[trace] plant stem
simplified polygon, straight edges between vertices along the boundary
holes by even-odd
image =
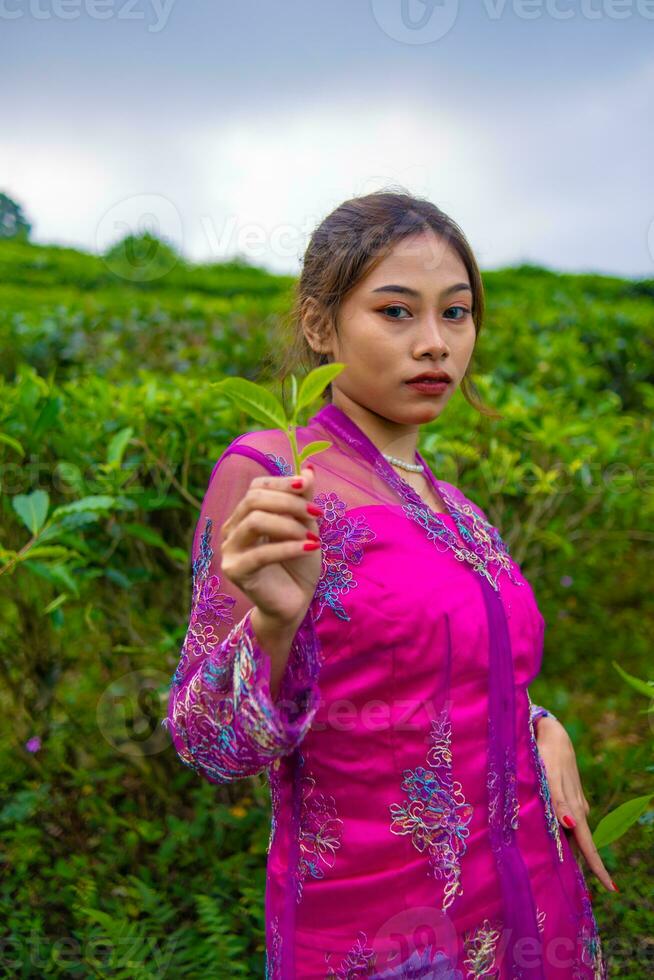
[[[290,423],[287,433],[290,443],[293,455],[294,467],[294,473],[299,475],[300,471],[300,463],[296,435],[296,426]]]

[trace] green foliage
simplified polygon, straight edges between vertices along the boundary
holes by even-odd
[[[313,369],[303,380],[298,394],[296,376],[291,374],[292,400],[290,417],[286,416],[284,405],[265,388],[242,378],[228,378],[212,386],[226,395],[236,406],[256,420],[274,428],[279,428],[287,434],[294,463],[293,472],[299,475],[303,463],[313,455],[325,450],[332,444],[328,441],[315,441],[305,446],[300,454],[297,444],[295,431],[300,410],[314,402],[335,377],[344,369],[345,364],[336,362]]]
[[[27,241],[31,232],[31,225],[27,220],[23,213],[21,206],[10,197],[4,193],[0,192],[0,239],[13,239],[19,241]]]
[[[3,744],[0,831],[5,871],[0,887],[0,908],[5,928],[4,967],[11,976],[261,976],[263,972],[263,909],[270,798],[262,776],[226,788],[209,784],[181,766],[160,724],[190,611],[190,542],[211,469],[227,444],[250,425],[244,409],[217,394],[213,383],[226,378],[264,381],[276,401],[278,392],[273,359],[292,281],[243,264],[190,266],[181,259],[158,279],[138,282],[115,273],[103,257],[8,240],[0,243],[0,343],[5,354],[0,379],[0,439],[2,531],[0,542],[0,712]],[[475,379],[483,398],[501,409],[502,421],[483,419],[457,393],[443,419],[423,430],[420,448],[437,474],[463,487],[497,525],[532,585],[547,624],[542,674],[529,686],[532,697],[563,719],[574,741],[593,829],[611,812],[651,792],[651,714],[634,710],[633,686],[617,681],[613,660],[633,678],[648,676],[654,620],[652,589],[652,361],[654,282],[592,276],[569,276],[527,266],[485,273],[489,315],[479,346]],[[622,977],[639,977],[638,938],[652,933],[651,869],[653,810],[648,803],[625,835],[603,842],[600,854],[622,891],[614,896],[596,885],[593,896],[601,932],[625,939],[611,954],[611,970]],[[293,387],[291,413],[307,413],[318,392],[309,381]]]

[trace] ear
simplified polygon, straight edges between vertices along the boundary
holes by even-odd
[[[327,313],[319,302],[313,297],[308,297],[302,302],[301,313],[301,325],[308,343],[314,351],[325,354],[332,353],[332,328]]]

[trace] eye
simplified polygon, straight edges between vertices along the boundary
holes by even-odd
[[[452,319],[463,320],[469,314],[469,310],[465,307],[458,305],[449,307],[445,312],[447,313],[450,310],[462,310],[461,316],[452,318],[448,316],[448,319]]]
[[[403,311],[409,313],[409,312],[405,307],[398,305],[394,305],[388,306],[379,312],[381,312],[387,315],[391,315],[387,312],[390,310],[398,310]],[[402,317],[396,316],[390,316],[391,319],[402,319]]]
[[[470,313],[467,307],[459,305],[453,305],[446,310],[444,315],[448,319],[453,319],[459,321],[464,320]],[[403,317],[393,315],[388,311],[402,311],[411,316],[410,311],[398,304],[394,304],[381,309],[380,312],[392,319],[403,319]],[[457,310],[462,311],[458,317],[450,317],[445,315],[451,310]]]

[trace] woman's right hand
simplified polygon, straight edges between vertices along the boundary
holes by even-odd
[[[281,628],[295,627],[302,621],[312,601],[321,572],[322,552],[318,541],[315,549],[305,550],[303,545],[311,543],[308,531],[318,538],[317,514],[309,514],[307,506],[320,510],[310,503],[315,485],[315,476],[312,469],[306,468],[298,475],[274,477],[264,476],[253,478],[245,495],[220,529],[222,573],[243,592],[268,620],[277,622]],[[291,484],[301,478],[303,482],[302,488],[293,488]]]

